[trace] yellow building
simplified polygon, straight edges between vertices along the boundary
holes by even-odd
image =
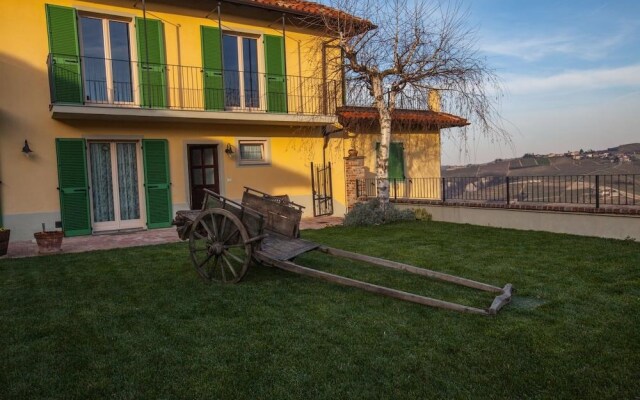
[[[273,194],[288,194],[292,200],[306,207],[305,216],[328,214],[343,215],[349,198],[344,162],[350,148],[357,145],[367,164],[375,160],[375,136],[361,128],[363,118],[351,116],[342,82],[328,75],[327,54],[331,50],[321,32],[298,21],[328,10],[308,2],[265,0],[231,0],[219,2],[164,0],[135,1],[111,0],[32,0],[0,2],[0,225],[12,230],[11,240],[29,240],[44,222],[48,229],[61,226],[67,236],[134,229],[151,229],[169,226],[176,210],[200,207],[205,187],[233,199],[240,199],[245,185]],[[408,133],[396,135],[395,162],[401,166],[404,175],[439,176],[440,156],[439,128],[463,124],[464,119],[437,122],[438,113],[424,111],[428,123],[413,125]],[[358,136],[336,128],[339,120]],[[318,172],[331,164],[331,176]]]

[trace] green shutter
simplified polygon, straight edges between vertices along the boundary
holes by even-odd
[[[138,49],[139,70],[141,94],[141,105],[144,107],[159,108],[163,108],[167,106],[167,90],[166,69],[164,53],[163,25],[161,21],[153,19],[146,19],[146,26],[144,19],[136,17],[136,30]]]
[[[221,37],[221,33],[220,29],[211,27],[201,26],[202,57],[203,61],[203,81],[205,110],[224,110],[224,94],[222,64]]]
[[[265,58],[267,94],[267,111],[275,113],[287,113],[287,89],[285,71],[284,38],[280,36],[264,35]]]
[[[172,217],[171,185],[170,181],[169,168],[168,143],[167,140],[142,140],[143,150],[146,200],[147,206],[147,225],[149,229],[171,227]]]
[[[57,6],[46,4],[46,10],[50,57],[50,80],[52,103],[63,103],[82,104],[82,83],[77,28],[76,13],[73,8]]]
[[[91,234],[90,207],[86,160],[86,145],[84,139],[56,139],[58,179],[63,230],[66,236],[78,236]]]
[[[404,157],[403,150],[404,150],[402,142],[392,142],[389,149],[388,172],[388,179],[405,179],[404,170]],[[379,148],[380,144],[379,141],[376,145],[376,152]]]
[[[404,170],[403,143],[392,142],[390,146],[389,157],[389,164],[388,175],[389,179],[405,179]]]

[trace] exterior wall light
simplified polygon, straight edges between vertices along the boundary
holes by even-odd
[[[27,157],[30,157],[33,152],[30,148],[27,140],[25,140],[24,145],[22,149],[22,153]]]
[[[224,150],[226,154],[230,157],[232,157],[234,153],[234,152],[233,148],[231,144],[227,144],[226,149]]]

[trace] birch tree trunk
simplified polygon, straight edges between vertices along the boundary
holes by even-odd
[[[376,165],[376,176],[378,195],[383,210],[387,209],[389,202],[390,194],[389,192],[390,188],[388,176],[388,171],[389,151],[391,139],[391,113],[385,101],[382,88],[382,78],[375,75],[372,79],[372,89],[378,111],[380,118],[380,143],[377,154]]]

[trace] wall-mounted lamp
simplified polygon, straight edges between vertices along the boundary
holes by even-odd
[[[27,140],[25,140],[24,145],[22,149],[22,153],[27,157],[30,157],[31,153],[33,153],[33,152],[30,148]]]
[[[233,148],[231,144],[227,144],[226,149],[224,150],[226,154],[230,157],[232,157],[234,153],[234,152]]]

